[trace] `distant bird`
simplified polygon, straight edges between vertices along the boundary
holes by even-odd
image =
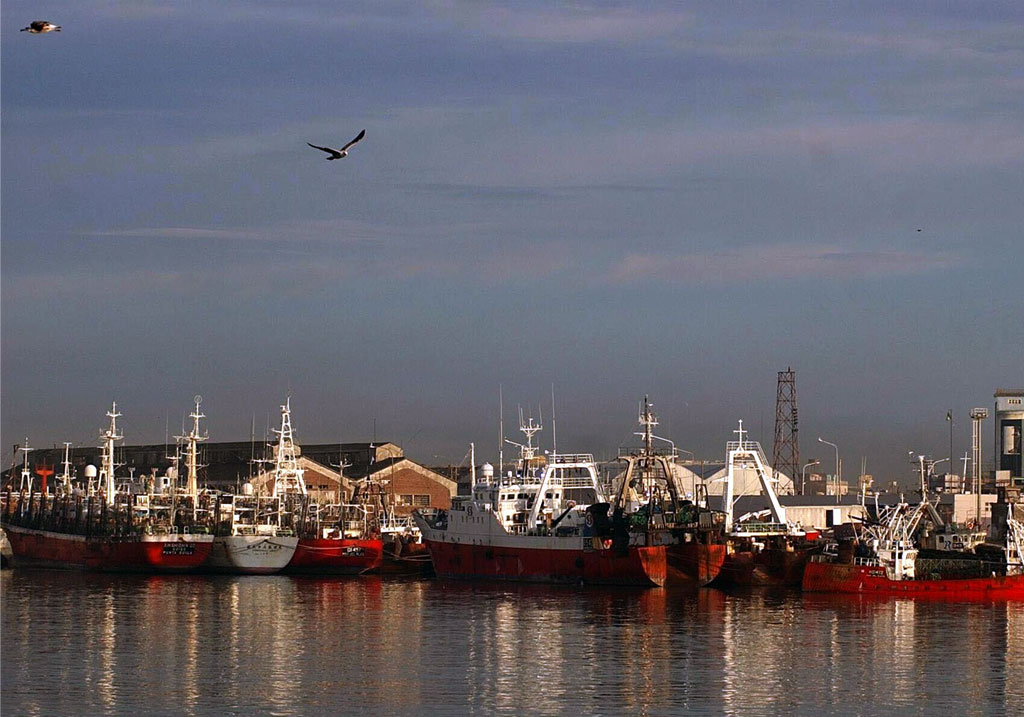
[[[922,232],[922,230],[923,229],[919,228],[915,231],[920,232]]]
[[[37,20],[32,22],[29,26],[21,29],[22,32],[26,31],[35,34],[40,34],[55,31],[61,31],[62,28],[48,21]]]
[[[307,142],[308,146],[320,150],[329,154],[330,156],[326,157],[327,161],[341,159],[348,155],[348,149],[365,137],[365,129],[363,129],[356,137],[340,149],[336,149],[314,145]]]

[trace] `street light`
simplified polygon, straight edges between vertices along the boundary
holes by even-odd
[[[835,450],[836,480],[836,485],[835,492],[836,490],[837,504],[839,501],[839,495],[841,482],[839,457],[837,444],[825,440],[818,436],[818,442],[832,446]]]
[[[804,465],[801,474],[801,495],[806,495],[805,487],[806,479],[806,471],[807,467],[820,464],[820,460],[814,459]]]

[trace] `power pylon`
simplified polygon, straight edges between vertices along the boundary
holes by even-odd
[[[795,372],[789,366],[786,371],[778,372],[775,429],[772,466],[776,480],[780,472],[785,473],[795,485],[800,472],[800,458],[798,436],[798,414],[795,381]]]

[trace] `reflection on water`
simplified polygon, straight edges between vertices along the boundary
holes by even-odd
[[[357,713],[371,709],[383,713],[679,713],[970,714],[1017,713],[1024,704],[1024,604],[938,602],[801,595],[792,593],[553,588],[519,585],[274,577],[109,576],[31,570],[2,573],[2,709],[4,714],[94,714]]]

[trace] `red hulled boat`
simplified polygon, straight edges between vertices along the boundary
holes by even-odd
[[[11,544],[15,565],[83,569],[111,572],[185,572],[195,570],[206,560],[212,545],[212,536],[208,534],[159,535],[130,535],[97,537],[25,528],[5,521],[4,526]]]
[[[723,538],[723,514],[709,509],[706,490],[700,485],[693,501],[685,499],[679,494],[674,466],[678,457],[674,443],[656,436],[653,431],[658,422],[646,395],[639,411],[642,445],[636,448],[620,450],[619,460],[626,462],[626,468],[618,482],[612,517],[613,524],[620,520],[628,521],[631,531],[646,534],[647,543],[666,547],[667,586],[702,587],[708,585],[718,577],[727,558],[727,546]],[[655,439],[670,443],[670,448],[655,448]]]
[[[309,501],[304,476],[304,469],[300,468],[291,420],[289,399],[281,406],[282,422],[274,449],[273,488],[272,495],[278,497],[300,497],[304,506],[303,517],[297,529],[298,541],[295,551],[285,568],[285,572],[343,575],[356,575],[375,570],[380,567],[384,545],[371,522],[368,509],[364,505],[337,503],[322,506]]]
[[[73,488],[67,443],[62,480],[55,493],[33,492],[27,456],[22,474],[22,489],[18,494],[8,491],[4,498],[2,523],[11,546],[13,564],[17,566],[39,566],[107,571],[182,572],[196,569],[205,561],[211,549],[213,537],[195,524],[194,500],[169,497],[163,502],[151,495],[115,491],[114,444],[123,437],[117,432],[116,419],[119,415],[115,404],[109,413],[110,426],[102,435],[104,450],[97,492],[89,485],[88,496]]]
[[[550,454],[540,459],[531,439],[541,426],[520,416],[520,428],[527,437],[527,445],[520,445],[521,455],[514,475],[494,477],[491,465],[484,464],[482,482],[473,479],[470,497],[454,499],[450,510],[433,513],[419,510],[412,515],[428,549],[437,577],[453,579],[481,579],[602,585],[663,586],[667,575],[666,546],[651,542],[649,532],[630,529],[627,520],[621,517],[613,524],[599,482],[592,454]]]
[[[729,549],[716,585],[721,587],[763,585],[800,586],[804,570],[811,556],[822,549],[816,532],[809,533],[788,520],[786,509],[781,505],[775,485],[775,481],[759,442],[747,439],[741,419],[737,431],[739,440],[727,442],[726,449],[727,472],[724,480],[723,502],[725,534]],[[768,501],[769,508],[734,518],[734,509],[737,485],[742,486],[748,482],[739,480],[742,472],[751,470],[757,475],[760,492]]]
[[[826,556],[815,556],[805,569],[802,584],[803,590],[809,592],[858,593],[916,596],[945,596],[952,599],[985,597],[1007,599],[1024,599],[1024,574],[1010,575],[991,575],[984,577],[962,577],[942,578],[922,577],[895,579],[889,567],[876,563],[844,564],[829,562]]]
[[[287,567],[287,572],[299,572],[344,575],[356,575],[379,570],[383,558],[383,543],[372,528],[369,513],[365,505],[357,504],[328,505],[320,508],[314,504],[310,506],[310,513],[299,532],[300,538],[295,553]]]
[[[813,557],[806,567],[802,582],[803,591],[912,596],[940,596],[952,599],[1024,599],[1024,525],[1014,518],[1012,507],[1006,513],[1005,522],[991,537],[993,541],[975,547],[974,551],[920,550],[914,542],[914,537],[925,513],[932,512],[928,500],[915,507],[902,503],[885,510],[878,524],[865,526],[853,541]]]

